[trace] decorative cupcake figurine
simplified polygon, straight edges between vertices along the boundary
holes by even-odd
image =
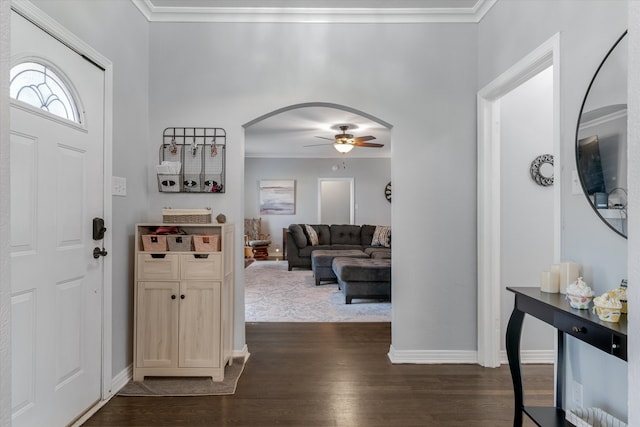
[[[628,313],[627,298],[627,281],[623,280],[619,288],[613,290],[607,291],[611,296],[616,298],[620,300],[621,304],[622,304],[621,313],[626,314]]]
[[[576,281],[567,286],[566,291],[566,296],[569,301],[571,307],[578,309],[589,309],[589,304],[593,298],[594,294],[593,290],[584,282],[582,277],[579,277]]]
[[[611,296],[610,292],[606,292],[598,297],[594,298],[594,306],[593,310],[599,316],[600,320],[608,322],[618,322],[621,314],[622,304],[618,298],[614,296]]]

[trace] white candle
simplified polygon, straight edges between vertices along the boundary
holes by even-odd
[[[575,263],[571,262],[562,262],[560,265],[560,279],[559,290],[561,294],[566,294],[566,290],[567,286],[574,282],[578,279],[579,275],[579,265]]]
[[[559,277],[557,272],[553,271],[543,271],[541,274],[541,279],[540,283],[541,291],[549,293],[559,293]]]

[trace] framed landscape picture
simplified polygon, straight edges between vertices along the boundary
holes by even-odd
[[[259,180],[259,199],[260,215],[291,215],[295,214],[295,180]]]

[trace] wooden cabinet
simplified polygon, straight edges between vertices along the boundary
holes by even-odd
[[[158,227],[167,224],[137,224],[136,229],[136,250],[134,302],[134,359],[133,376],[135,381],[142,381],[145,376],[210,376],[216,381],[223,381],[225,364],[232,362],[233,328],[233,279],[234,227],[230,224],[186,224],[177,226],[189,235],[213,236],[221,242],[218,252],[202,252],[188,249],[182,246],[180,251],[160,250],[144,251],[143,236],[151,234]]]

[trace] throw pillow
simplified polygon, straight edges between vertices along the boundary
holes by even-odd
[[[289,227],[289,231],[293,238],[295,245],[300,249],[307,247],[307,238],[302,228],[299,224],[291,224]]]
[[[391,247],[391,226],[376,226],[373,236],[371,244],[373,246]]]
[[[309,244],[312,246],[317,246],[319,242],[317,233],[316,232],[314,228],[310,225],[305,225],[305,229],[308,237],[309,239]]]

